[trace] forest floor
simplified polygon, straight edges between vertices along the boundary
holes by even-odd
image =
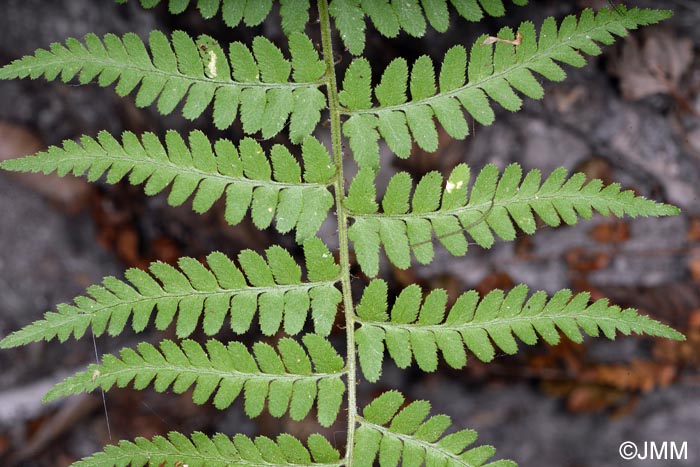
[[[516,459],[522,467],[700,466],[700,98],[700,4],[682,1],[631,1],[634,5],[673,8],[675,18],[624,39],[580,70],[570,70],[567,82],[547,85],[543,102],[528,101],[520,114],[499,111],[495,125],[475,128],[467,141],[451,141],[443,134],[438,155],[415,153],[409,160],[397,160],[386,153],[384,175],[403,169],[418,175],[434,170],[447,171],[459,161],[478,168],[492,162],[502,168],[513,162],[548,172],[560,166],[620,184],[653,199],[678,205],[683,213],[673,218],[612,220],[598,217],[573,227],[547,228],[485,251],[474,245],[466,258],[453,258],[438,248],[435,263],[399,272],[385,263],[382,268],[394,291],[417,281],[427,288],[444,287],[452,296],[471,288],[484,292],[522,282],[534,289],[589,291],[594,298],[607,297],[621,306],[636,308],[685,332],[689,340],[679,344],[633,337],[526,349],[516,357],[499,355],[492,364],[480,364],[474,357],[466,371],[441,370],[428,376],[415,370],[401,371],[387,363],[380,384],[359,386],[363,405],[383,389],[399,388],[410,397],[430,399],[435,411],[450,414],[458,428],[475,428],[482,443],[498,446],[498,457]],[[200,258],[216,249],[233,255],[245,248],[262,249],[276,242],[294,246],[271,231],[260,234],[249,223],[232,229],[224,224],[221,206],[200,217],[187,207],[169,208],[165,196],[146,198],[138,186],[89,184],[81,179],[0,174],[0,179],[0,337],[27,324],[109,274],[119,276],[126,267],[143,267],[155,259],[170,262],[183,255]],[[170,430],[260,434],[288,431],[301,436],[319,430],[338,442],[344,440],[342,422],[324,431],[313,422],[297,423],[264,415],[250,422],[238,403],[225,412],[192,404],[190,396],[118,389],[106,394],[106,411],[99,393],[42,405],[40,399],[53,384],[104,354],[142,340],[159,340],[164,333],[153,332],[92,340],[89,336],[70,344],[44,343],[0,353],[0,466],[63,467],[118,440],[166,433]],[[105,129],[112,133],[199,129],[218,135],[205,116],[187,123],[177,114],[162,119],[153,108],[137,109],[132,98],[119,99],[111,89],[37,81],[0,82],[0,160],[32,153],[54,144]],[[205,24],[195,11],[169,18],[164,8],[144,12],[133,2],[126,6],[88,0],[5,0],[0,18],[0,65],[67,37],[133,31],[145,38],[151,29],[205,32],[226,41],[251,39],[252,31],[225,29],[221,23]],[[448,34],[390,41],[371,33],[368,42],[371,63],[381,67],[397,56],[438,58],[454,43],[468,44],[478,35],[524,19],[540,22],[546,15],[562,16],[605,1],[574,2],[534,1],[507,22],[490,20],[477,27],[452,28]],[[688,461],[622,461],[617,446],[626,441],[688,441]],[[279,39],[277,20],[272,19],[254,32]],[[332,220],[322,231],[330,245],[335,240]],[[234,128],[228,137],[238,139],[241,129]],[[345,52],[341,64],[346,66],[351,57]]]

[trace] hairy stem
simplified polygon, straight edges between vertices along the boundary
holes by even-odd
[[[343,204],[345,192],[344,182],[340,116],[341,112],[339,101],[329,14],[327,0],[320,0],[318,4],[322,41],[322,52],[326,67],[325,75],[331,126],[332,150],[336,172],[334,187],[337,214],[339,247],[339,258],[341,269],[341,283],[343,298],[346,330],[347,352],[348,419],[346,452],[345,456],[346,466],[352,466],[355,427],[357,415],[356,386],[356,352],[354,338],[355,319],[351,291],[348,228],[348,215]]]

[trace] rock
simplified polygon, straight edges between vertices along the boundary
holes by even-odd
[[[90,220],[84,215],[68,219],[46,204],[37,194],[9,180],[4,174],[0,174],[0,211],[3,219],[0,223],[0,311],[0,336],[4,337],[21,326],[40,318],[43,313],[83,292],[86,286],[99,281],[104,276],[116,273],[119,269],[107,252],[100,249],[96,244]],[[42,343],[19,350],[0,352],[0,366],[3,370],[0,380],[0,388],[8,387],[33,376],[33,371],[43,374],[55,365],[59,367],[68,362],[65,351],[45,353],[50,348]],[[81,350],[92,349],[92,342],[84,340],[73,344],[71,352],[74,358],[80,359]]]

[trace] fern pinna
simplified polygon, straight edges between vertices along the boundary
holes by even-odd
[[[683,335],[634,311],[565,290],[549,296],[520,285],[508,291],[495,290],[483,296],[469,290],[450,304],[446,291],[409,286],[393,298],[379,275],[381,251],[399,269],[432,262],[436,243],[455,256],[465,255],[471,242],[487,249],[498,239],[513,241],[518,230],[532,235],[539,225],[573,224],[598,214],[620,216],[668,216],[678,209],[561,169],[544,175],[535,169],[525,174],[517,163],[502,170],[491,164],[474,174],[467,164],[458,164],[446,178],[433,171],[416,180],[403,171],[392,176],[380,201],[376,198],[381,140],[397,157],[408,158],[415,146],[432,153],[438,149],[438,125],[454,139],[468,136],[467,116],[486,126],[496,119],[492,104],[517,112],[524,97],[539,99],[545,94],[540,80],[564,80],[562,64],[577,67],[630,30],[668,18],[670,12],[644,9],[587,10],[558,22],[549,17],[538,28],[530,22],[477,39],[472,47],[452,46],[437,66],[428,56],[391,62],[374,85],[371,63],[361,56],[350,61],[339,89],[331,21],[350,55],[362,54],[368,20],[383,36],[422,36],[429,26],[442,33],[451,22],[503,15],[510,2],[495,0],[328,1],[280,0],[281,27],[288,39],[283,51],[263,36],[244,43],[220,44],[211,37],[153,31],[145,42],[135,35],[74,38],[13,62],[0,70],[2,79],[41,77],[116,87],[119,96],[135,93],[136,106],[154,105],[165,115],[181,106],[183,116],[192,120],[207,112],[221,131],[239,120],[245,137],[235,143],[225,139],[213,141],[198,130],[185,136],[169,130],[165,135],[123,133],[118,139],[104,132],[1,165],[6,170],[80,175],[114,184],[124,179],[154,196],[169,187],[168,204],[181,205],[191,198],[194,211],[205,212],[223,198],[227,223],[237,225],[249,214],[256,228],[292,232],[305,261],[278,245],[260,253],[245,249],[233,259],[214,251],[203,262],[183,257],[175,266],[157,262],[145,270],[129,269],[122,280],[113,277],[0,341],[0,347],[9,348],[43,340],[79,338],[86,333],[118,335],[129,325],[136,331],[174,326],[177,339],[127,348],[59,384],[45,397],[49,400],[79,392],[128,386],[180,393],[192,388],[193,401],[223,409],[240,403],[250,418],[267,412],[301,421],[314,411],[321,426],[330,426],[346,414],[344,454],[318,433],[303,442],[285,433],[276,438],[175,433],[120,443],[79,462],[76,466],[250,466],[257,465],[382,466],[513,466],[513,461],[493,460],[493,446],[473,446],[477,434],[469,429],[446,434],[452,423],[447,415],[430,415],[429,401],[409,402],[398,391],[385,392],[360,411],[356,388],[361,377],[371,382],[380,379],[385,353],[402,369],[415,363],[422,371],[435,371],[441,360],[454,369],[467,365],[471,354],[486,362],[498,351],[517,353],[518,342],[556,344],[562,334],[576,343],[589,336],[637,333],[681,340]],[[228,26],[260,24],[273,10],[272,0],[198,0],[194,3],[205,19],[220,14]],[[247,332],[255,321],[268,340],[249,345],[215,338],[227,323],[235,335]],[[332,253],[317,234],[330,212],[337,220],[338,251]],[[351,245],[360,270],[371,279],[354,303],[351,286]],[[146,9],[165,2],[173,15],[185,11],[190,0],[140,0]],[[339,314],[347,345],[339,354],[328,338]],[[324,111],[330,120],[330,149],[316,137]],[[359,170],[346,188],[345,157],[351,157]],[[285,131],[292,145],[259,143]],[[212,339],[203,344],[189,339],[199,327]],[[307,33],[320,40],[320,55]]]

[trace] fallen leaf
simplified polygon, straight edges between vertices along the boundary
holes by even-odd
[[[557,109],[560,113],[566,113],[573,109],[575,109],[577,104],[586,99],[588,93],[586,88],[583,86],[577,85],[570,89],[560,88],[556,88],[553,93],[552,100],[555,104]]]
[[[613,220],[615,221],[601,223],[591,229],[590,236],[599,243],[611,243],[615,244],[624,242],[630,239],[630,230],[627,222],[620,220]]]
[[[4,456],[8,451],[10,446],[10,441],[7,435],[6,434],[2,434],[1,436],[0,434],[0,457]]]
[[[578,247],[568,251],[565,256],[566,261],[569,268],[580,273],[586,273],[602,269],[606,267],[610,264],[611,258],[610,254],[606,252],[596,251],[592,251]]]
[[[623,391],[639,391],[646,393],[658,387],[668,387],[676,377],[676,369],[673,365],[648,361],[635,360],[630,365],[616,364],[608,365],[604,364],[592,366],[579,375],[579,381],[589,383],[608,386]]]
[[[700,363],[700,309],[696,309],[691,312],[688,319],[688,329],[683,331],[686,337],[686,341],[675,341],[664,339],[654,340],[653,355],[656,360],[666,362],[678,366],[682,366],[697,367]]]
[[[620,79],[620,88],[625,99],[632,100],[638,100],[656,94],[667,94],[676,97],[681,97],[678,92],[682,76],[687,71],[693,60],[693,44],[690,38],[678,38],[674,32],[663,28],[651,28],[646,30],[641,40],[634,36],[628,36],[619,55],[611,61],[610,71]]]
[[[482,296],[495,289],[511,289],[515,284],[512,278],[506,272],[494,272],[483,278],[475,288]]]
[[[592,385],[585,385],[583,386],[575,386],[568,395],[566,402],[566,406],[569,411],[575,413],[599,413],[611,407],[619,404],[621,400],[624,400],[625,394],[618,391],[610,390],[608,388]]]
[[[700,283],[700,255],[696,254],[694,255],[689,255],[687,262],[687,268],[694,283]]]
[[[687,240],[693,242],[700,242],[700,218],[696,217],[691,217],[687,234]]]
[[[607,185],[613,183],[614,179],[611,166],[607,160],[597,156],[593,156],[588,159],[577,166],[574,171],[583,173],[586,175],[587,181],[598,179],[602,180]]]

